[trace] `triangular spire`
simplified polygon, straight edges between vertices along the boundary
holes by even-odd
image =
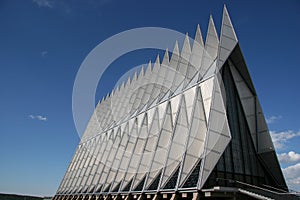
[[[189,61],[189,63],[186,75],[186,79],[184,85],[184,89],[190,81],[195,75],[199,70],[201,66],[202,61],[202,57],[204,49],[204,45],[200,28],[199,24],[198,24],[196,29],[195,38],[193,44],[192,52]],[[195,78],[196,82],[198,79],[199,78]]]
[[[151,60],[150,60],[147,66],[145,74],[147,75],[151,73],[152,69],[151,64]]]
[[[120,91],[123,90],[125,86],[125,82],[123,80],[122,83],[119,88]]]
[[[205,46],[204,45],[203,39],[200,27],[200,25],[198,24],[196,29],[195,40],[196,42],[200,44],[201,46]],[[195,46],[195,41],[194,43]]]
[[[144,75],[144,66],[141,66],[141,68],[138,78],[138,80],[142,80],[141,79]]]
[[[155,61],[155,64],[160,64],[160,59],[159,54],[158,54]]]
[[[186,76],[189,63],[191,55],[191,50],[189,38],[188,34],[186,33],[185,39],[183,45],[180,58],[179,64],[176,69],[178,72],[173,80],[173,85],[172,83],[171,91],[175,91],[181,83],[184,84],[183,82],[186,82],[183,80],[188,79]]]
[[[105,100],[108,100],[110,94],[108,92],[105,98]]]
[[[168,47],[165,52],[164,57],[162,63],[162,65],[167,66],[168,66],[170,62],[169,59]]]
[[[158,72],[158,68],[153,68],[156,66],[152,65],[152,61],[150,59],[148,63],[148,68],[150,68],[152,73],[151,77],[152,76],[154,76],[152,75]]]
[[[197,79],[201,80],[206,73],[213,65],[212,65],[214,61],[217,57],[218,53],[219,40],[218,37],[214,23],[212,16],[210,16],[208,28],[205,45],[205,49],[203,53],[203,57],[199,75],[199,78]],[[214,69],[213,72],[215,71]]]
[[[177,69],[177,66],[179,58],[179,49],[178,42],[176,39],[175,43],[172,53],[172,54],[170,62],[170,67],[174,69]]]
[[[96,106],[96,110],[100,107],[101,101],[102,100],[99,100]]]
[[[237,41],[238,40],[235,32],[230,18],[227,10],[226,5],[224,5],[223,14],[223,19],[222,26],[225,25],[229,27],[230,29],[226,33],[225,35]]]
[[[181,57],[187,61],[189,61],[189,58],[191,54],[191,48],[188,34],[187,32],[185,38],[183,45],[183,47],[181,53]]]
[[[119,88],[120,85],[116,85],[114,88],[114,96],[118,96],[120,91]]]
[[[105,100],[104,97],[105,96],[103,96],[100,103],[101,103]]]
[[[160,67],[160,62],[159,53],[156,58],[156,60],[153,67],[153,70],[158,71],[158,70]]]
[[[221,28],[220,45],[219,55],[218,64],[217,63],[218,68],[222,67],[223,63],[227,60],[228,57],[231,53],[237,44],[238,43],[238,39],[237,38],[233,27],[227,10],[225,5],[224,4],[223,15],[222,24]]]
[[[130,86],[131,81],[131,77],[129,76],[125,85],[125,88],[128,88],[129,84]]]
[[[176,39],[175,43],[172,53],[173,54],[179,55],[179,47],[178,42]]]
[[[137,79],[137,73],[136,70],[132,78],[131,83],[134,83]]]
[[[199,24],[198,23],[196,30],[195,37],[193,45],[191,59],[190,58],[190,63],[195,69],[199,70],[199,69],[201,65],[202,57],[204,48],[204,44],[200,28]]]
[[[217,56],[218,51],[219,41],[217,33],[213,19],[212,15],[211,15],[209,20],[209,24],[207,33],[205,45],[205,49],[209,55],[210,55],[212,59],[215,59]]]
[[[110,96],[113,97],[115,93],[115,88],[111,91]]]

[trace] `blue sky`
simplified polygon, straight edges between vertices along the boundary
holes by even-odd
[[[129,29],[149,26],[170,28],[184,33],[189,32],[193,37],[197,23],[201,26],[203,35],[205,35],[210,13],[213,14],[218,33],[220,27],[223,4],[226,4],[232,19],[247,64],[269,125],[284,173],[291,188],[300,191],[300,102],[299,81],[300,67],[299,63],[300,47],[299,41],[300,29],[300,2],[296,0],[284,1],[224,1],[219,0],[201,1],[148,1],[128,0],[124,1],[110,0],[76,0],[72,1],[60,0],[0,0],[0,89],[1,93],[0,108],[0,192],[39,195],[54,195],[76,148],[79,138],[74,125],[72,113],[72,91],[76,73],[87,54],[102,41],[115,34]],[[99,83],[95,99],[99,100],[111,90],[119,77],[129,69],[156,57],[158,50],[147,50],[130,53],[121,57],[109,67]]]

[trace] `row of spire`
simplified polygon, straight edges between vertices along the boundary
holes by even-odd
[[[201,31],[199,23],[196,28],[196,31],[194,39],[193,47],[191,48],[190,39],[187,32],[183,45],[181,53],[180,54],[178,41],[176,40],[173,48],[171,60],[169,58],[169,51],[167,47],[165,51],[162,62],[160,62],[160,58],[158,54],[154,63],[150,60],[146,68],[146,73],[143,65],[138,76],[136,71],[133,76],[129,76],[126,82],[124,81],[110,92],[103,96],[99,103],[106,101],[110,97],[114,96],[114,94],[127,87],[133,82],[139,79],[143,78],[144,74],[151,73],[152,69],[161,65],[169,65],[172,61],[174,56],[180,56],[188,60],[189,55],[192,53],[192,49],[197,48],[200,44],[200,46],[204,47],[203,37]],[[219,45],[219,37],[217,33],[216,29],[212,15],[210,15],[208,28],[205,45],[205,48],[212,57],[217,56],[218,51],[219,50],[215,48]],[[224,6],[223,21],[222,26],[229,26],[227,27],[233,30],[229,32],[233,35],[228,37],[234,37],[237,43],[237,38],[235,34],[234,30],[225,5]],[[222,29],[221,32],[222,35]]]
[[[175,41],[174,47],[170,58],[168,49],[166,49],[162,60],[161,62],[158,54],[155,61],[152,65],[151,59],[146,68],[142,67],[139,73],[136,71],[133,76],[129,76],[126,82],[123,82],[104,97],[99,102],[96,108],[98,120],[105,121],[100,125],[103,130],[109,128],[116,119],[112,119],[104,120],[100,118],[110,117],[112,110],[113,109],[120,113],[116,120],[124,119],[124,116],[132,114],[128,108],[123,108],[128,106],[127,104],[121,101],[128,97],[128,93],[132,92],[130,89],[139,87],[144,82],[157,83],[158,79],[156,76],[164,75],[167,80],[168,72],[161,72],[165,69],[173,70],[176,74],[176,75],[172,77],[173,82],[169,84],[169,89],[174,92],[180,86],[181,82],[189,83],[196,74],[196,82],[200,81],[209,70],[214,74],[217,67],[221,67],[237,43],[237,38],[227,11],[226,6],[224,6],[223,16],[220,37],[218,36],[212,16],[210,16],[209,21],[205,44],[204,43],[199,23],[197,26],[192,48],[190,42],[190,38],[186,32],[186,34],[181,51],[179,49],[178,41]],[[138,103],[140,105],[130,105],[134,107],[134,110],[140,109],[147,104],[152,104],[155,99],[148,98],[150,99],[141,99]],[[163,89],[153,90],[155,94],[150,94],[157,98],[171,91],[164,91]],[[160,84],[166,84],[166,80],[163,80]]]

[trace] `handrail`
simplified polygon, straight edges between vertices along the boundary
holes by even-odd
[[[272,193],[278,195],[300,195],[300,193],[295,191],[296,192],[282,192],[282,193],[274,191],[268,189],[253,185],[239,181],[230,179],[218,178],[216,178],[217,182],[219,180],[227,181],[232,183],[236,183],[250,187],[257,189],[262,190],[266,192]]]
[[[269,185],[263,184],[262,183],[263,186],[268,188],[272,189],[283,192],[287,192],[286,191],[280,188],[277,188]]]

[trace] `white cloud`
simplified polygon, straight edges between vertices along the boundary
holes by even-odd
[[[288,131],[284,131],[280,132],[270,131],[271,136],[275,147],[277,149],[282,149],[285,145],[287,141],[295,137],[296,137],[300,136],[300,131],[296,132],[289,130]]]
[[[32,115],[30,115],[28,116],[32,119],[36,118]]]
[[[29,115],[28,117],[32,119],[36,119],[40,121],[47,121],[47,118],[40,115]]]
[[[278,120],[282,118],[282,116],[271,116],[267,118],[266,121],[268,124],[271,124]]]
[[[282,170],[287,182],[288,186],[293,189],[295,190],[299,190],[300,188],[300,163],[297,163],[297,164],[289,166],[283,169]]]
[[[46,121],[47,119],[48,118],[38,115],[37,114],[36,118],[41,121]]]
[[[287,153],[284,153],[278,154],[278,158],[281,163],[290,163],[299,162],[300,160],[300,154],[293,152],[295,151],[291,151]]]
[[[53,8],[54,6],[54,2],[49,0],[33,0],[34,4],[35,3],[40,7],[44,7]]]

